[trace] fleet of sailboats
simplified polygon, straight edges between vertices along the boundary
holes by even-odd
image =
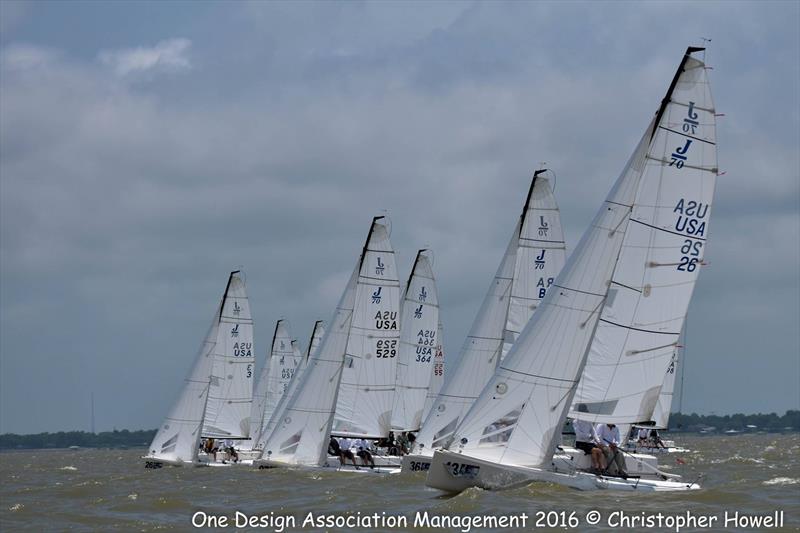
[[[540,480],[582,489],[658,491],[696,490],[700,486],[659,470],[655,456],[622,449],[631,475],[590,472],[588,455],[561,442],[564,421],[666,429],[672,400],[681,333],[705,252],[717,169],[715,114],[705,63],[696,56],[704,49],[691,47],[685,53],[664,97],[622,172],[568,261],[551,174],[544,169],[534,172],[521,215],[455,364],[448,363],[446,380],[439,298],[430,249],[419,249],[405,285],[401,286],[387,217],[376,216],[328,326],[317,320],[304,354],[283,318],[276,323],[271,343],[257,380],[252,317],[241,271],[231,272],[220,304],[176,402],[159,428],[144,460],[147,467],[217,464],[216,449],[229,450],[233,460],[263,468],[286,467],[348,469],[328,449],[332,438],[393,442],[394,434],[416,434],[411,451],[401,458],[379,455],[372,472],[427,472],[427,485],[453,493],[474,486],[497,490]]]

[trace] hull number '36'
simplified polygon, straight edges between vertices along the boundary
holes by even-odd
[[[418,472],[427,471],[430,469],[430,462],[418,461],[410,461],[410,470],[414,472]]]
[[[463,463],[452,462],[444,463],[447,468],[448,472],[451,476],[459,478],[474,479],[478,474],[480,470],[480,466],[471,465]]]

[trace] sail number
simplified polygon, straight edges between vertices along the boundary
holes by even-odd
[[[375,321],[375,325],[376,329],[382,329],[389,330],[387,329],[398,330],[397,319],[397,312],[393,311],[378,311],[374,317]]]
[[[680,233],[699,238],[705,237],[706,225],[709,205],[692,200],[688,201],[681,198],[672,212],[678,214],[675,224],[675,230]],[[676,270],[694,273],[701,258],[701,252],[704,241],[688,238],[683,241],[680,251],[682,255]]]
[[[378,339],[376,347],[376,358],[392,358],[396,357],[397,353],[397,345],[398,341],[395,339]]]
[[[444,464],[447,468],[450,475],[454,477],[460,477],[470,479],[474,479],[478,474],[480,470],[480,466],[471,465],[463,463],[452,462],[448,462]]]

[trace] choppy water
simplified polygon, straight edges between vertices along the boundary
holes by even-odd
[[[166,468],[146,471],[139,457],[144,450],[63,450],[0,453],[0,531],[37,530],[191,530],[192,515],[198,510],[231,517],[230,530],[235,530],[234,511],[251,515],[295,515],[298,529],[307,531],[326,529],[317,527],[300,528],[307,512],[343,516],[348,513],[402,515],[407,517],[409,528],[364,527],[359,531],[395,531],[411,529],[417,512],[429,511],[429,515],[528,515],[527,529],[533,529],[538,512],[564,511],[567,516],[574,511],[579,523],[575,531],[600,531],[610,529],[605,521],[612,511],[623,511],[631,515],[662,513],[666,515],[712,515],[720,517],[711,530],[723,530],[724,512],[758,515],[784,510],[784,530],[800,530],[800,434],[772,435],[760,434],[717,437],[677,436],[677,443],[695,451],[680,455],[687,464],[677,465],[674,456],[662,459],[663,466],[692,480],[703,472],[703,491],[661,495],[606,492],[580,492],[554,485],[534,484],[516,490],[495,492],[472,489],[454,497],[444,497],[438,491],[425,487],[421,477],[366,475],[344,473],[278,470],[257,471],[247,467],[215,468]],[[604,521],[593,527],[585,523],[586,512],[596,509],[602,513]],[[459,528],[421,528],[414,531],[459,531]],[[473,528],[473,531],[513,531],[505,528]],[[648,531],[667,531],[676,529],[654,528]],[[348,529],[326,528],[337,532]]]

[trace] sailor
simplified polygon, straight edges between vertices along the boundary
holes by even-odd
[[[398,438],[397,436],[396,442],[399,453],[398,455],[404,455],[408,454],[409,446],[409,441],[406,432],[402,432]]]
[[[362,460],[362,465],[367,466],[368,464],[371,468],[375,468],[375,464],[373,458],[371,454],[366,447],[367,443],[364,439],[360,439],[358,443],[358,447],[357,456]]]
[[[648,433],[648,429],[643,427],[639,429],[638,434],[638,440],[637,444],[641,446],[646,446],[649,432]]]
[[[333,456],[340,457],[341,453],[340,445],[336,439],[337,438],[331,437],[328,448],[328,454]]]
[[[598,424],[595,430],[605,457],[606,466],[605,471],[607,472],[613,463],[616,467],[616,475],[627,479],[627,474],[625,466],[625,460],[622,452],[619,447],[620,443],[620,435],[619,430],[614,423],[607,423],[605,424]]]
[[[339,439],[340,455],[340,463],[343,467],[346,463],[346,460],[349,459],[355,468],[359,468],[358,467],[355,461],[355,457],[351,450],[350,450],[352,443],[350,439],[346,437]]]
[[[650,431],[649,436],[653,443],[653,446],[662,448],[667,449],[659,434],[657,430],[654,428]]]
[[[576,438],[575,446],[586,454],[590,456],[592,473],[599,474],[604,469],[603,462],[603,453],[599,445],[600,441],[594,426],[591,422],[578,419],[573,419],[573,427],[575,432]],[[578,405],[578,412],[588,412],[588,407],[582,403]]]

